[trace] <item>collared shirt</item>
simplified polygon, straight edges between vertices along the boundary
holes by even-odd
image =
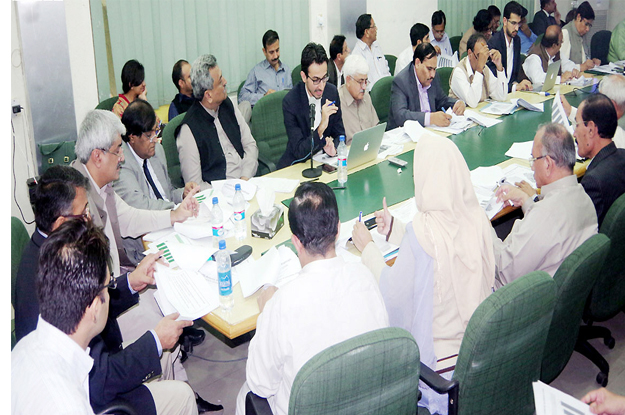
[[[89,373],[93,366],[93,360],[89,355],[89,349],[85,350],[67,335],[44,320],[40,316],[35,330],[19,341],[11,353],[11,414],[93,414],[89,399]]]
[[[427,87],[423,87],[416,73],[416,68],[414,74],[416,80],[420,103],[420,111],[425,113],[424,123],[424,127],[430,126],[430,116],[431,110],[429,102],[428,91],[431,86],[431,82]]]
[[[454,52],[453,51],[448,35],[445,31],[442,38],[440,41],[437,41],[431,29],[429,35],[430,42],[432,46],[438,46],[441,51],[441,55],[452,56]]]
[[[514,38],[508,39],[508,37],[504,32],[504,39],[506,43],[507,65],[505,69],[507,82],[509,84],[513,70],[514,58]]]
[[[495,77],[486,65],[481,73],[473,71],[469,58],[465,57],[454,69],[451,76],[451,89],[456,96],[470,107],[474,108],[478,105],[482,98],[483,85],[486,81],[486,87],[488,92],[488,96],[496,101],[505,101],[507,96],[507,81],[504,71],[497,71],[497,77]],[[462,69],[461,65],[465,66],[466,74]]]
[[[525,60],[522,66],[526,75],[534,85],[543,85],[546,78],[546,73],[543,69],[541,56],[537,54],[530,54]],[[567,59],[566,60],[561,58],[561,72],[563,73],[575,69],[575,64],[571,61]],[[550,56],[548,52],[546,53],[549,58],[547,66],[554,62],[555,56]]]
[[[252,106],[267,93],[268,90],[272,89],[276,91],[280,91],[286,89],[293,89],[291,72],[288,66],[284,64],[280,61],[277,72],[273,67],[269,61],[266,59],[257,64],[249,73],[244,85],[241,89],[239,96],[239,101],[249,101]]]
[[[519,29],[518,34],[517,34],[519,37],[521,41],[521,53],[526,54],[527,54],[532,45],[537,38],[537,36],[530,28],[530,33],[531,33],[530,37],[526,36],[524,32]]]
[[[175,95],[174,101],[181,103],[183,103],[190,107],[195,100],[195,98],[179,93]],[[178,115],[180,114],[174,102],[172,102],[169,107],[168,114],[168,120],[170,121]]]
[[[372,42],[371,48],[361,40],[358,38],[351,54],[357,54],[363,56],[369,66],[368,78],[370,82],[368,89],[369,92],[374,84],[380,79],[387,76],[391,76],[388,63],[377,41]]]
[[[414,51],[411,45],[409,47],[403,50],[399,55],[396,62],[395,71],[395,75],[397,74],[406,67],[413,61]]]
[[[147,164],[151,177],[163,199],[168,201],[166,194],[163,187],[158,179],[157,175],[152,167],[149,159],[147,159]],[[132,146],[128,143],[128,147],[131,153],[135,158],[140,166],[143,168],[144,159],[137,155]],[[157,198],[152,188],[147,179],[147,176],[144,175],[144,179],[148,185],[149,192],[152,199],[157,199]]]
[[[365,91],[362,101],[356,101],[350,93],[345,84],[339,90],[339,97],[341,104],[342,117],[346,136],[345,144],[350,146],[354,133],[370,128],[378,124],[379,120],[371,99],[369,93]]]
[[[312,129],[316,130],[320,124],[321,122],[321,117],[322,117],[321,113],[323,103],[321,102],[321,98],[317,99],[312,95],[309,92],[307,88],[305,88],[307,95],[309,106],[313,104],[315,105],[315,113],[314,128]]]

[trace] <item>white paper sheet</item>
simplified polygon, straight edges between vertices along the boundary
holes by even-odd
[[[480,125],[487,128],[500,123],[504,120],[484,116],[480,114],[476,111],[466,109],[464,114],[466,118]]]
[[[298,275],[301,268],[299,260],[295,254],[287,246],[280,246],[279,248],[271,247],[260,259],[255,260],[251,257],[236,267],[239,274],[239,278],[243,295],[246,298],[253,294],[264,285],[273,285],[280,287],[287,283]]]
[[[295,188],[299,185],[300,181],[296,179],[283,179],[279,178],[259,177],[250,178],[250,182],[254,183],[258,187],[264,187],[273,189],[277,193],[289,193],[293,192]]]
[[[518,143],[518,142],[513,143],[509,150],[505,154],[506,156],[514,158],[519,158],[527,160],[532,156],[533,141],[529,141],[525,142]]]
[[[588,405],[575,398],[540,381],[532,382],[534,395],[536,415],[592,415]]]

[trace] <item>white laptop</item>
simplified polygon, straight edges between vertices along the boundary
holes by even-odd
[[[352,139],[347,159],[348,170],[373,160],[377,158],[378,153],[386,127],[386,122],[356,133],[355,133]]]
[[[547,71],[545,80],[542,86],[534,87],[532,92],[547,92],[551,90],[555,85],[559,70],[560,69],[561,61],[555,61],[549,65]]]

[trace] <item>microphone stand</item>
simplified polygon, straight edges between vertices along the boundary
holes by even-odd
[[[311,164],[310,168],[305,169],[302,171],[302,175],[307,178],[314,178],[319,177],[322,173],[322,168],[320,167],[314,168],[313,165],[314,138],[314,131],[315,109],[315,103],[310,104],[310,117],[311,139],[311,145],[310,160]]]

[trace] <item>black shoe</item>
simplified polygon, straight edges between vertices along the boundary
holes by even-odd
[[[205,331],[200,329],[195,329],[191,327],[185,327],[179,339],[182,350],[189,353],[193,351],[193,347],[199,345],[204,341],[205,337]]]
[[[199,413],[210,412],[214,412],[223,410],[223,406],[221,405],[216,405],[209,402],[203,399],[196,392],[196,400],[198,411]]]

